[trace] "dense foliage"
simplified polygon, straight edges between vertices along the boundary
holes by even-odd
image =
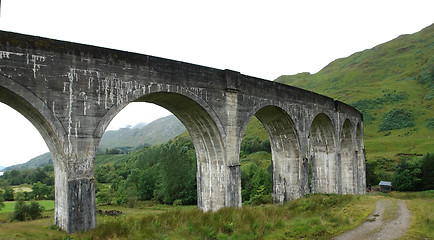
[[[119,204],[127,204],[133,207],[137,200],[157,200],[163,203],[172,204],[176,201],[176,204],[194,204],[196,201],[196,166],[195,153],[192,144],[184,139],[186,137],[181,136],[174,141],[170,141],[165,144],[149,147],[144,147],[142,150],[128,154],[125,161],[119,161],[110,166],[106,164],[97,166],[95,170],[95,177],[98,183],[106,183],[97,185],[97,203],[108,203],[115,202]],[[104,159],[106,155],[99,155],[99,160]]]
[[[399,164],[395,167],[393,176],[392,180],[392,184],[395,189],[399,191],[411,191],[430,190],[434,190],[434,154],[428,152],[423,158],[407,159],[403,158]]]
[[[15,196],[14,190],[9,186],[17,186],[22,184],[31,185],[32,191],[24,191],[22,197],[26,200],[54,200],[54,180],[53,165],[47,165],[42,168],[39,167],[35,169],[21,170],[14,170],[5,172],[0,178],[0,185],[3,189],[3,197],[5,201],[12,201],[17,200],[17,196]]]
[[[382,131],[400,129],[409,127],[413,127],[415,126],[414,117],[411,111],[410,111],[403,109],[395,109],[397,110],[392,110],[388,112],[384,115],[383,119],[379,126],[379,130]]]
[[[97,203],[102,204],[109,203],[126,204],[132,206],[139,200],[152,200],[167,204],[182,205],[196,204],[197,198],[196,169],[196,159],[193,145],[188,135],[184,134],[165,144],[149,147],[145,147],[139,151],[128,154],[120,154],[119,158],[127,158],[123,161],[118,161],[111,165],[107,164],[99,165],[95,168],[95,177],[97,181]],[[259,161],[253,162],[249,161],[241,167],[242,179],[242,193],[243,201],[249,204],[271,203],[271,170],[262,167]],[[257,137],[251,137],[242,143],[242,154],[246,156],[250,153],[263,150],[270,151],[269,141],[262,141]],[[104,158],[111,158],[115,156],[99,155],[96,162],[105,161]]]
[[[39,167],[35,169],[21,170],[16,170],[8,171],[4,172],[3,176],[0,176],[0,179],[2,179],[3,184],[7,183],[9,185],[15,186],[23,184],[32,184],[38,182],[44,183],[49,186],[54,186],[53,165],[47,165],[42,168]]]

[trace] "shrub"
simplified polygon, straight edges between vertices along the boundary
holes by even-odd
[[[12,215],[12,220],[19,221],[25,221],[27,218],[28,206],[27,206],[22,198],[20,198],[16,203],[14,209],[14,211]]]
[[[31,202],[30,205],[25,204],[24,200],[21,196],[16,203],[15,206],[14,211],[12,215],[12,220],[15,221],[19,221],[34,220],[42,217],[42,212],[44,211],[44,207],[39,205],[39,203],[35,202]]]
[[[42,212],[44,211],[44,207],[39,205],[37,202],[33,201],[32,201],[28,207],[28,213],[27,213],[30,219],[34,220],[42,217]]]
[[[429,129],[434,129],[434,118],[429,118],[431,119],[427,119],[426,122],[426,127]]]
[[[399,109],[395,110],[392,110],[387,113],[383,116],[383,121],[380,123],[379,128],[380,131],[392,130],[406,128],[415,126],[414,119],[412,112],[404,109]]]

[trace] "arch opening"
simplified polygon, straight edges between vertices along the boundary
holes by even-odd
[[[355,179],[357,178],[357,167],[355,155],[355,150],[353,142],[353,127],[349,119],[346,119],[343,125],[341,135],[341,154],[340,152],[341,160],[341,166],[342,194],[354,194],[356,187],[356,183]]]
[[[55,223],[65,229],[66,227],[65,214],[61,214],[69,207],[66,206],[67,192],[60,190],[65,187],[68,177],[66,160],[62,146],[63,142],[58,138],[64,134],[64,129],[55,117],[51,110],[38,98],[32,93],[20,85],[11,83],[11,80],[2,78],[6,85],[14,88],[11,90],[0,86],[0,102],[4,103],[18,112],[28,120],[39,132],[49,149],[54,169],[55,197]],[[22,94],[25,98],[21,96]]]
[[[207,110],[196,101],[186,96],[177,93],[163,92],[158,92],[142,96],[133,102],[145,102],[154,104],[164,108],[174,114],[179,120],[188,132],[194,147],[196,159],[197,201],[198,208],[206,211],[218,209],[225,206],[225,192],[227,185],[227,178],[229,171],[226,165],[224,148],[222,138],[216,123]],[[109,123],[104,123],[105,127]]]
[[[271,158],[272,158],[270,142],[268,135],[263,125],[256,117],[252,117],[248,124],[241,142],[240,153],[241,175],[241,194],[242,202],[246,204],[254,204],[252,205],[271,203],[272,201],[272,183]]]
[[[338,193],[338,185],[337,183],[338,179],[337,174],[339,174],[340,167],[336,159],[337,155],[336,153],[334,128],[330,119],[326,114],[321,113],[316,116],[312,122],[308,136],[309,146],[309,154],[310,156],[309,161],[311,168],[311,193]]]
[[[0,166],[6,167],[18,164],[24,163],[33,158],[49,152],[49,150],[45,141],[32,123],[28,121],[25,117],[14,109],[5,104],[0,101],[1,124],[0,128],[1,136],[0,141],[1,151],[3,152],[4,156],[0,162]]]
[[[304,194],[301,174],[302,170],[302,161],[300,153],[300,146],[298,136],[295,125],[289,115],[281,108],[274,106],[265,106],[256,112],[255,115],[263,125],[269,137],[272,157],[271,161],[272,183],[272,199],[274,203],[282,203],[286,201],[298,198]]]

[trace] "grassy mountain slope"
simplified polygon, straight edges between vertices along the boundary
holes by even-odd
[[[304,73],[282,76],[275,81],[305,89],[329,96],[354,106],[364,114],[364,120],[365,130],[364,135],[366,151],[368,158],[391,157],[400,153],[411,154],[421,154],[434,151],[434,24],[418,32],[410,35],[402,35],[393,40],[364,51],[355,53],[348,57],[335,60],[315,74]]]
[[[156,120],[144,126],[140,127],[128,128],[124,128],[114,131],[109,131],[105,132],[100,142],[99,149],[115,148],[132,147],[132,148],[145,145],[151,145],[160,144],[172,139],[186,130],[182,123],[173,115],[171,115]]]

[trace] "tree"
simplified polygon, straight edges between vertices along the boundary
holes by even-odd
[[[242,200],[243,202],[247,202],[249,201],[252,194],[254,188],[252,179],[255,174],[258,170],[258,166],[255,163],[251,162],[241,167],[241,176]]]
[[[32,191],[35,200],[51,199],[55,197],[53,196],[52,192],[52,188],[40,182],[38,182],[33,184]]]
[[[254,174],[251,181],[252,181],[252,191],[250,194],[250,199],[249,203],[255,205],[269,203],[273,202],[272,201],[271,193],[272,191],[272,179],[271,175],[267,170],[267,169],[262,168],[258,168],[258,169]]]
[[[26,178],[21,175],[20,171],[16,170],[12,170],[10,173],[8,180],[11,185],[19,185],[24,183],[25,179]],[[6,176],[8,176],[7,174]]]
[[[140,178],[138,186],[138,196],[140,200],[150,200],[153,198],[155,189],[156,189],[158,177],[158,171],[157,171],[153,168],[150,168],[143,170],[140,175]]]
[[[135,167],[128,176],[126,181],[125,182],[123,189],[125,196],[124,200],[128,203],[130,207],[134,207],[136,200],[137,202],[138,196],[138,188],[140,176],[141,171]]]
[[[375,172],[376,169],[378,164],[377,161],[366,161],[366,184],[369,185],[376,185],[379,183],[379,179],[377,174]]]
[[[421,173],[420,166],[420,162],[413,162],[409,163],[406,159],[402,159],[400,163],[396,166],[392,180],[392,184],[395,189],[399,191],[416,191],[421,180],[420,177]]]
[[[39,203],[32,201],[28,207],[28,211],[27,213],[29,218],[33,220],[38,219],[42,217],[42,212],[44,211],[44,207],[39,205]]]
[[[4,209],[4,205],[5,206],[3,202],[4,202],[3,192],[0,190],[0,211],[3,207]]]
[[[12,220],[21,221],[25,221],[27,218],[28,207],[25,203],[24,200],[25,199],[21,197],[20,196],[15,205],[13,214],[12,215]]]
[[[45,182],[48,177],[46,173],[39,167],[38,168],[29,172],[26,182],[29,184],[32,184],[38,182]]]
[[[176,200],[180,200],[184,204],[191,204],[195,202],[197,198],[196,179],[196,162],[195,158],[191,156],[190,148],[185,145],[179,145],[175,143],[169,143],[163,146],[160,167],[160,172],[161,182],[158,189],[158,197],[165,203],[171,204]]]
[[[14,191],[11,187],[7,187],[7,185],[4,189],[3,197],[5,201],[14,201]]]
[[[434,188],[434,153],[428,153],[422,158],[421,165],[421,190],[433,190]]]
[[[96,200],[97,204],[111,204],[114,194],[112,190],[109,186],[107,186],[97,183],[96,188]]]
[[[15,205],[13,214],[12,215],[12,220],[15,221],[25,221],[30,219],[32,220],[37,219],[42,217],[42,212],[44,211],[44,207],[40,206],[39,203],[33,201],[28,206],[24,201],[24,199],[23,194],[18,194],[18,199]]]

